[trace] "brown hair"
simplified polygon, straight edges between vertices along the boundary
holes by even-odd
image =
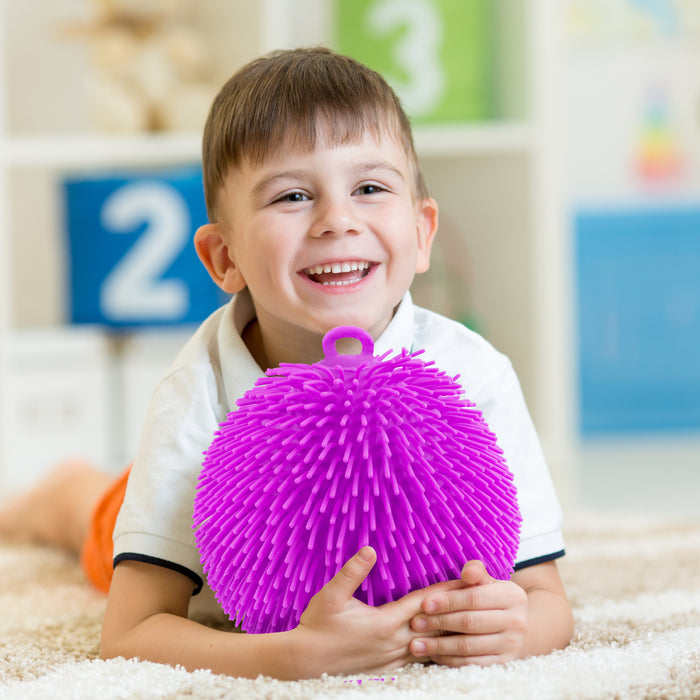
[[[247,64],[230,78],[214,100],[204,129],[202,154],[205,197],[209,219],[216,222],[216,203],[221,186],[230,170],[246,161],[256,165],[261,163],[272,153],[287,143],[311,149],[315,146],[320,125],[332,125],[327,131],[334,144],[351,143],[368,131],[377,138],[389,134],[398,140],[407,153],[415,181],[415,196],[427,197],[427,189],[417,161],[409,122],[395,93],[379,74],[353,59],[324,48],[310,48],[274,52]]]

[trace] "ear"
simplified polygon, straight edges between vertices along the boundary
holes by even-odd
[[[194,243],[197,254],[215,283],[224,291],[229,294],[234,294],[245,288],[246,283],[232,256],[223,227],[219,223],[202,225],[196,232],[194,238]]]
[[[434,238],[438,228],[438,205],[434,199],[429,197],[419,200],[416,204],[416,213],[418,244],[416,267],[416,273],[422,273],[428,271],[430,264],[430,254]]]

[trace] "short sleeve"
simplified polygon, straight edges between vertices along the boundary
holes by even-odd
[[[154,563],[185,573],[200,587],[203,579],[203,571],[193,533],[193,503],[204,454],[220,424],[241,396],[253,386],[262,373],[242,341],[240,333],[254,313],[251,301],[243,295],[237,295],[234,300],[214,313],[201,326],[179,354],[168,373],[155,390],[146,417],[124,500],[114,531],[114,562],[129,559]]]
[[[537,563],[563,555],[564,545],[562,533],[563,517],[541,446],[522,393],[518,378],[509,360],[502,356],[499,364],[472,398],[482,412],[484,419],[496,437],[513,476],[518,495],[518,502],[523,520],[520,543],[515,568],[522,568],[532,563]]]
[[[196,486],[204,452],[220,422],[220,417],[215,411],[216,401],[212,401],[211,393],[216,391],[211,378],[205,377],[202,367],[190,364],[164,379],[156,389],[148,411],[140,444],[133,465],[124,501],[115,527],[114,540],[114,556],[117,561],[126,559],[153,560],[191,573],[194,581],[201,584],[202,570],[192,530],[192,512]]]
[[[564,545],[562,531],[563,517],[538,437],[527,407],[517,376],[509,359],[490,345],[485,339],[462,325],[416,306],[414,335],[416,349],[425,349],[425,359],[434,360],[437,366],[452,376],[458,375],[467,399],[475,403],[503,451],[506,462],[513,475],[518,494],[518,502],[523,519],[520,544],[515,567],[520,568],[564,555]]]

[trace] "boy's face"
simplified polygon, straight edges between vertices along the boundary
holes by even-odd
[[[378,141],[369,135],[364,141],[338,146],[320,142],[314,150],[284,149],[270,157],[261,165],[246,164],[230,172],[219,196],[220,222],[202,227],[195,238],[199,254],[215,280],[226,291],[233,294],[247,286],[254,302],[260,327],[269,340],[289,341],[289,334],[301,331],[321,335],[338,325],[354,325],[369,331],[375,339],[387,327],[395,308],[410,285],[415,273],[428,269],[430,249],[437,226],[437,206],[432,199],[414,200],[413,175],[406,154],[394,139],[386,137]]]

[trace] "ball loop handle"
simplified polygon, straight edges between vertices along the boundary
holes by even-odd
[[[373,358],[374,346],[374,342],[371,335],[366,331],[360,328],[352,326],[339,326],[329,331],[324,337],[322,343],[322,347],[326,359],[336,361],[343,358],[347,359],[352,358],[356,361],[361,359],[364,360]],[[341,355],[336,348],[336,342],[344,338],[352,338],[360,341],[362,348],[361,353],[352,355]]]

